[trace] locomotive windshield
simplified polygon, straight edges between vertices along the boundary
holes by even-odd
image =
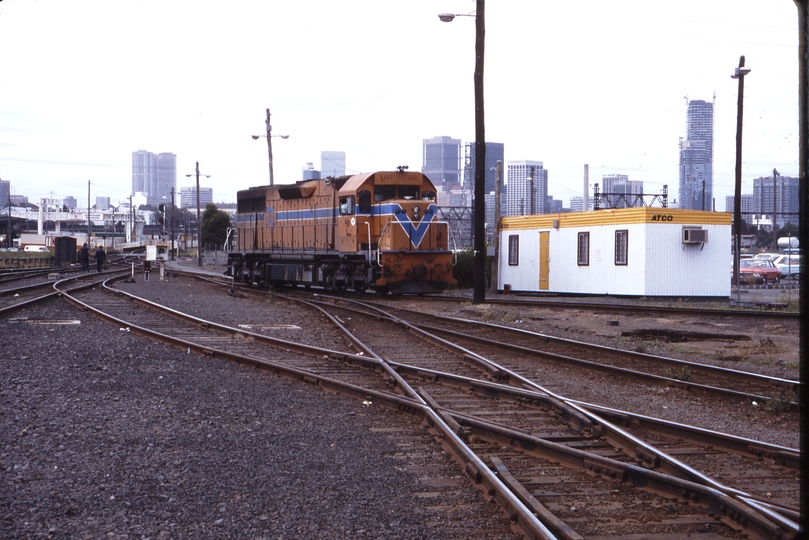
[[[396,186],[390,185],[378,185],[374,187],[374,202],[380,202],[395,198],[396,194]]]
[[[398,193],[399,191],[399,198],[403,198],[409,200],[414,199],[418,199],[419,193],[419,186],[399,186]]]
[[[395,198],[410,200],[419,198],[419,186],[414,186],[402,185],[398,186],[386,185],[376,185],[374,193],[374,202],[380,202]]]

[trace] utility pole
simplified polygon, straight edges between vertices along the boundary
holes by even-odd
[[[738,80],[737,115],[736,146],[735,181],[734,214],[733,222],[734,244],[734,258],[733,262],[734,280],[737,291],[737,301],[740,301],[740,273],[739,275],[742,225],[741,219],[742,155],[743,98],[744,92],[744,77],[750,72],[750,68],[745,68],[745,57],[741,56],[739,62],[739,66],[731,77]]]
[[[176,188],[172,187],[171,192],[171,227],[170,260],[174,262],[174,248],[175,234],[174,230],[175,212],[175,189]]]
[[[501,160],[497,160],[495,168],[495,199],[493,236],[494,258],[492,266],[492,293],[496,294],[498,290],[498,285],[499,275],[498,271],[499,263],[499,240],[501,212],[501,196],[502,168],[503,164]]]
[[[272,138],[271,131],[272,130],[271,123],[271,115],[268,107],[266,110],[266,135],[268,147],[269,171],[269,175],[270,181],[269,185],[273,186],[274,184],[273,161],[272,146],[271,142]]]
[[[10,248],[12,247],[12,227],[11,210],[11,206],[10,193],[9,191],[8,202],[8,217],[7,240],[7,247]]]
[[[777,224],[777,199],[776,201],[777,185],[776,179],[778,173],[776,167],[773,170],[773,207],[772,230],[772,251],[774,252],[777,247],[777,234],[776,230]]]
[[[90,241],[91,231],[91,227],[90,204],[90,180],[88,180],[87,210],[88,215],[87,220],[87,242],[89,247]]]
[[[200,189],[199,180],[200,174],[198,160],[196,163],[196,201],[197,223],[197,236],[198,258],[198,266],[202,267],[202,253],[201,230],[200,196]],[[186,177],[191,177],[193,174],[186,174]],[[209,179],[211,175],[202,175]],[[269,108],[268,111],[268,123],[269,121]]]
[[[474,76],[475,128],[475,148],[476,156],[475,179],[474,231],[473,292],[473,304],[480,304],[485,303],[485,260],[486,256],[485,221],[485,156],[486,152],[485,143],[484,82],[485,16],[485,0],[476,0],[475,20],[476,24],[476,58]]]
[[[200,195],[199,176],[200,175],[199,168],[199,163],[197,160],[196,165],[196,204],[197,226],[198,268],[202,266],[202,254],[201,231]],[[268,123],[269,121],[269,109],[268,111]],[[272,176],[271,178],[271,186],[272,184]]]

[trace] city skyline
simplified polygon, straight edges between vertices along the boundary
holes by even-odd
[[[129,195],[130,153],[133,148],[170,149],[177,157],[178,188],[191,186],[196,161],[222,199],[234,200],[236,190],[267,183],[267,143],[249,136],[263,132],[266,107],[272,110],[273,132],[290,136],[273,140],[275,178],[279,184],[298,180],[306,162],[316,162],[323,148],[340,148],[347,154],[346,173],[420,166],[422,138],[443,132],[468,142],[474,139],[473,91],[474,25],[468,17],[442,24],[436,12],[470,13],[475,2],[413,0],[405,10],[360,0],[337,5],[318,0],[306,3],[233,5],[224,18],[219,4],[203,0],[190,7],[146,0],[136,6],[92,0],[71,2],[9,0],[0,4],[0,46],[17,53],[0,57],[0,179],[12,181],[13,190],[25,186],[32,201],[51,195],[85,200],[88,179],[93,193],[119,200]],[[785,175],[797,176],[797,13],[793,3],[783,0],[699,2],[688,0],[669,5],[621,0],[586,5],[501,2],[487,6],[486,57],[486,139],[505,144],[505,160],[541,160],[551,172],[548,192],[565,201],[581,193],[583,164],[589,164],[591,178],[625,173],[655,193],[668,184],[672,198],[678,198],[678,139],[684,136],[685,99],[714,101],[714,198],[720,211],[722,198],[734,192],[736,82],[729,77],[743,54],[752,73],[745,80],[743,191],[751,191],[753,180],[776,168]],[[131,65],[146,65],[146,77],[132,78]],[[278,47],[258,47],[269,31]],[[337,26],[346,39],[327,39]],[[137,31],[152,28],[149,41]],[[522,69],[529,61],[536,69]]]

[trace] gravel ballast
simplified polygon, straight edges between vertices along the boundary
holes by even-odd
[[[306,384],[155,343],[73,309],[62,300],[51,300],[44,306],[26,309],[0,320],[0,381],[0,538],[452,538],[515,538],[502,511],[468,483],[456,465],[430,437],[415,453],[400,447],[427,429],[411,417],[323,391]],[[419,470],[425,455],[434,469],[459,482],[445,493],[427,484]]]

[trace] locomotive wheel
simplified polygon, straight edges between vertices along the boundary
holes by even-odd
[[[383,286],[378,286],[380,287],[375,287],[375,291],[377,295],[383,296],[389,293],[390,292],[388,288]]]

